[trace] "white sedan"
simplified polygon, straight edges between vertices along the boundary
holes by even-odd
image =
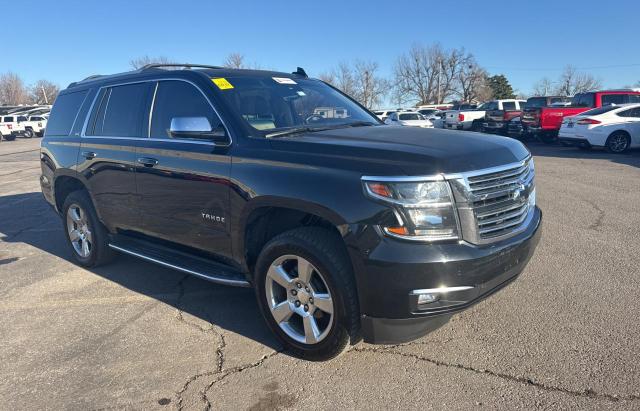
[[[571,145],[575,145],[587,149],[593,146],[604,147],[611,153],[624,153],[628,148],[640,147],[640,103],[621,105],[609,105],[586,111],[578,115],[564,118],[559,133],[559,141]]]
[[[391,113],[387,119],[385,120],[385,124],[391,125],[404,126],[416,127],[429,128],[433,128],[433,123],[429,120],[425,119],[420,113],[416,112],[406,111],[398,112]]]

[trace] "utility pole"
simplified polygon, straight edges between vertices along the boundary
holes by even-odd
[[[41,85],[42,92],[44,97],[45,103],[47,105],[49,104],[47,95],[45,89],[43,85]]]

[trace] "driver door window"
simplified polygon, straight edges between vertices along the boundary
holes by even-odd
[[[212,127],[212,130],[223,127],[221,121],[207,100],[197,88],[189,83],[183,81],[173,80],[159,82],[156,89],[151,123],[150,137],[158,139],[174,139],[169,131],[172,118],[183,117],[203,117],[207,118]]]

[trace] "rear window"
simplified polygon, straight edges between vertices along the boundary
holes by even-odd
[[[582,115],[587,115],[585,116],[594,115],[600,115],[619,108],[618,106],[612,105],[609,105],[598,108],[593,109],[579,114]]]
[[[550,98],[549,99],[549,104],[566,103],[571,101],[571,99],[567,97],[552,97]]]
[[[47,135],[58,135],[62,136],[69,135],[78,111],[82,104],[87,94],[87,90],[72,93],[68,93],[58,96],[52,109],[49,121],[47,125]]]
[[[575,107],[595,107],[595,97],[594,93],[579,93],[574,96],[572,100],[571,105]]]
[[[545,97],[532,97],[534,98],[529,98],[526,103],[526,107],[529,108],[538,108],[545,107],[547,104],[547,98]]]
[[[510,110],[515,110],[516,108],[516,102],[503,102],[503,110],[507,111]]]
[[[403,114],[400,114],[399,116],[399,120],[419,120],[421,119],[419,114],[415,113],[407,113]]]

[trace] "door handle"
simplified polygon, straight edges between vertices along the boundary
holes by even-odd
[[[138,163],[143,165],[146,167],[153,167],[158,164],[158,160],[153,158],[143,157],[142,158],[138,158],[137,161]]]
[[[97,153],[89,151],[84,151],[80,154],[88,160],[90,160],[94,159],[97,155]]]

